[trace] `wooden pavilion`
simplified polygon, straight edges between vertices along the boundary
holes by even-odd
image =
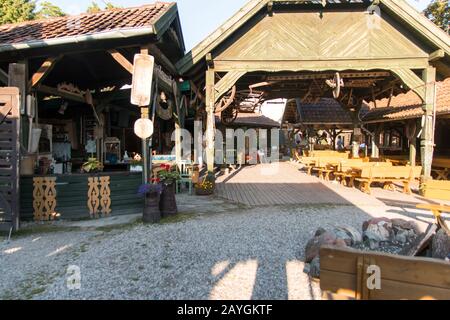
[[[149,117],[149,106],[135,106],[130,104],[130,92],[133,69],[133,58],[136,53],[149,54],[155,57],[154,91],[150,110],[154,110],[155,135],[150,145],[157,153],[169,154],[173,148],[170,136],[174,128],[182,127],[185,113],[179,103],[181,94],[178,88],[178,72],[174,65],[185,53],[184,42],[176,3],[163,3],[159,2],[141,7],[109,10],[93,14],[86,14],[0,26],[0,85],[19,88],[20,130],[20,147],[5,143],[13,140],[11,130],[1,129],[0,153],[1,157],[1,196],[0,225],[18,227],[19,215],[23,219],[50,220],[57,211],[64,218],[83,218],[92,216],[127,213],[142,209],[143,201],[137,194],[137,190],[143,179],[143,172],[130,172],[130,159],[134,153],[139,153],[149,147],[149,142],[138,139],[133,132],[133,122],[142,116]],[[83,163],[92,157],[105,169],[97,173],[86,173]],[[20,203],[20,208],[11,208],[11,203]],[[40,133],[40,137],[33,141],[34,132]],[[16,161],[3,161],[12,155]],[[9,181],[12,171],[16,180]]]
[[[416,152],[419,144],[417,138],[421,129],[421,123],[424,112],[420,98],[412,91],[408,91],[407,93],[392,97],[392,99],[384,99],[368,104],[369,109],[362,117],[362,121],[369,130],[376,133],[374,137],[376,143],[372,146],[378,149],[382,155],[403,157],[408,160],[412,164],[420,160],[421,155]],[[435,133],[433,138],[434,144],[434,148],[433,167],[437,172],[442,165],[450,169],[450,142],[448,138],[450,134],[450,78],[445,79],[436,83],[435,123],[433,125]]]
[[[355,114],[359,113],[363,101],[372,101],[397,95],[411,89],[420,97],[424,116],[421,139],[422,159],[425,177],[430,176],[433,147],[433,120],[435,81],[450,75],[450,37],[403,0],[355,1],[314,1],[252,0],[176,64],[184,78],[188,79],[198,88],[206,87],[206,95],[201,99],[206,107],[208,170],[212,171],[214,167],[214,114],[222,111],[222,117],[233,119],[239,111],[240,103],[249,97],[258,101],[279,98],[300,98],[304,102],[315,101],[319,98],[335,98],[346,108]],[[354,123],[356,129],[360,124]]]

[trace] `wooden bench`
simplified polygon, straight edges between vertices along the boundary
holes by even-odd
[[[313,166],[312,171],[314,171],[318,172],[318,177],[327,181],[331,180],[330,179],[330,174],[335,171],[339,164],[343,159],[347,159],[347,154],[342,154],[340,155],[331,156],[325,157],[320,157],[318,158]]]
[[[435,175],[436,176],[435,180],[447,180],[449,176],[450,172],[450,159],[442,158],[437,158],[433,159],[432,167],[432,171]]]
[[[407,194],[412,194],[411,190],[410,185],[415,179],[420,177],[422,171],[422,167],[400,166],[385,167],[381,166],[374,166],[370,167],[363,168],[359,177],[355,180],[361,182],[361,190],[366,193],[371,194],[371,184],[375,182],[379,182],[384,183],[384,189],[394,191],[395,189],[394,182],[400,182],[404,184],[403,192]]]
[[[392,163],[388,162],[366,162],[350,162],[348,163],[344,162],[340,168],[340,172],[336,173],[335,175],[340,178],[342,185],[350,187],[354,187],[354,182],[356,178],[360,178],[361,174],[361,170],[364,168],[373,167],[393,167]],[[347,184],[347,179],[349,180]]]
[[[450,296],[450,264],[446,261],[428,258],[410,257],[371,252],[365,252],[352,249],[345,249],[325,246],[320,249],[320,284],[323,294],[323,299],[330,300],[398,300],[404,299],[417,300],[447,300]],[[380,285],[379,290],[367,284],[375,284],[368,278],[374,275],[373,266],[379,267]]]
[[[354,172],[353,168],[355,165],[362,166],[364,162],[364,159],[345,159],[347,160],[342,160],[334,173],[335,176],[337,180],[339,180],[342,185],[347,186],[347,178],[351,178],[354,174]],[[352,183],[352,181],[349,182]]]
[[[450,181],[438,181],[430,179],[423,183],[421,187],[421,192],[424,197],[429,199],[438,200],[443,200],[450,201]],[[442,213],[446,212],[450,213],[450,206],[446,205],[438,204],[418,204],[417,208],[431,211],[435,217],[439,226],[443,229],[450,235],[450,229],[447,225],[442,217]]]

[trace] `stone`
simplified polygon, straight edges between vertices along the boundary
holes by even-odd
[[[335,233],[331,232],[326,231],[326,232],[322,234],[311,239],[307,244],[305,248],[305,261],[306,263],[310,263],[314,258],[319,256],[321,246],[326,245],[333,245],[337,239]]]
[[[416,222],[412,221],[408,221],[403,219],[392,219],[391,222],[394,228],[399,228],[407,230],[412,230],[417,234],[421,233],[419,227]]]
[[[363,234],[363,238],[368,238],[369,240],[381,242],[386,242],[390,240],[392,231],[392,226],[389,222],[381,221],[377,223],[370,223],[367,227]]]
[[[432,257],[435,258],[439,259],[443,259],[447,258],[450,254],[450,236],[442,229],[440,229],[435,235],[433,238],[432,243]]]
[[[344,226],[346,227],[339,227],[334,230],[335,235],[336,234],[337,238],[345,240],[347,246],[354,246],[362,242],[362,236],[360,232],[354,228],[349,226]]]
[[[380,218],[374,218],[370,220],[364,222],[363,225],[363,231],[366,231],[369,226],[370,225],[375,224],[379,224],[381,222],[391,223],[391,220],[388,218],[382,217]]]
[[[324,228],[321,228],[317,229],[317,230],[314,236],[316,237],[320,236],[325,233],[327,232]]]
[[[318,256],[311,261],[309,269],[309,275],[313,278],[319,279],[320,277],[320,259]]]

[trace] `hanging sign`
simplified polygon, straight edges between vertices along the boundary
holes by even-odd
[[[134,63],[132,84],[131,97],[131,104],[139,106],[149,106],[150,104],[152,87],[152,83],[154,68],[154,57],[150,55],[142,54],[136,54],[134,57]]]
[[[152,122],[150,119],[142,118],[136,121],[134,125],[134,131],[137,136],[142,139],[146,139],[151,137],[153,134],[154,127]]]

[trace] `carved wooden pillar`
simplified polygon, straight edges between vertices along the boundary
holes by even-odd
[[[206,72],[206,107],[207,117],[206,140],[206,154],[207,166],[208,172],[214,172],[214,142],[215,134],[214,130],[215,126],[215,117],[214,113],[215,107],[215,91],[214,87],[215,83],[215,74],[214,69],[208,69]]]
[[[434,125],[435,91],[436,69],[433,67],[428,67],[423,72],[422,78],[425,83],[425,93],[423,106],[424,114],[422,122],[421,149],[421,158],[423,171],[422,181],[429,179],[431,176],[432,163],[434,150]]]

